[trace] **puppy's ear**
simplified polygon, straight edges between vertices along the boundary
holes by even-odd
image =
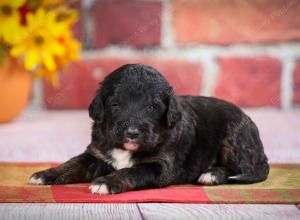
[[[101,122],[103,121],[104,113],[104,107],[102,95],[100,91],[98,91],[96,96],[91,103],[89,107],[89,115],[94,121]]]
[[[179,109],[178,110],[178,105],[174,95],[174,93],[172,89],[170,89],[167,96],[167,105],[168,109],[167,110],[167,116],[166,114],[167,120],[167,125],[169,128],[173,128],[177,122],[181,119],[181,113]]]

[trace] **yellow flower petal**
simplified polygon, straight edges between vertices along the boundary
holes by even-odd
[[[49,50],[50,51],[54,54],[60,56],[61,56],[65,53],[65,49],[61,44],[56,41],[52,41],[54,42],[50,45],[52,46],[48,48]]]
[[[27,13],[26,18],[27,23],[28,27],[34,26],[33,25],[35,21],[34,14],[30,13]]]
[[[17,57],[23,54],[26,49],[26,45],[24,44],[19,44],[15,46],[10,50],[11,57],[12,56]]]
[[[48,6],[60,4],[64,1],[62,0],[41,0],[41,5]]]
[[[37,50],[33,49],[32,50],[28,50],[26,55],[25,58],[25,67],[27,70],[31,70],[39,64],[40,60],[40,56]]]
[[[10,6],[14,8],[18,8],[22,6],[22,4],[23,6],[26,0],[1,0],[1,5],[6,5]]]
[[[56,70],[56,66],[55,62],[53,58],[53,56],[52,56],[48,53],[44,53],[43,58],[44,58],[43,61],[44,64],[47,69],[47,70],[51,71],[55,71]]]
[[[58,88],[60,86],[59,81],[58,74],[55,72],[50,72],[51,76],[50,74],[50,80],[52,84],[55,88]]]
[[[7,17],[4,18],[0,16],[0,38],[3,38],[5,43],[11,44],[15,44],[16,43],[20,40],[23,35],[24,31],[24,28],[20,25],[19,21],[20,19],[20,15],[17,13],[13,13],[11,16]],[[1,8],[1,4],[0,2],[0,6]],[[1,16],[1,12],[0,14]]]
[[[56,14],[55,21],[58,23],[64,23],[68,25],[73,24],[78,20],[78,15],[77,10],[71,9],[65,7],[61,7],[56,10]]]
[[[36,17],[37,21],[41,21],[46,17],[46,13],[44,9],[43,8],[39,8],[36,12]]]

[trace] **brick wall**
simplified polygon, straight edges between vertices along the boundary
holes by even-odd
[[[44,105],[48,108],[86,108],[91,100],[99,82],[110,72],[119,66],[126,63],[143,63],[153,66],[163,73],[173,86],[177,94],[182,94],[216,96],[233,102],[243,107],[261,107],[268,106],[278,108],[294,108],[300,103],[300,0],[245,0],[237,1],[215,0],[90,0],[81,2],[80,20],[74,29],[76,36],[81,40],[83,48],[81,61],[70,65],[61,76],[61,85],[60,89],[54,89],[47,83],[43,83]]]

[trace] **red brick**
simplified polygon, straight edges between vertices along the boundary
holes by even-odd
[[[223,58],[219,59],[219,67],[220,69],[216,87],[214,92],[214,96],[230,101],[238,105],[247,107],[270,106],[280,106],[280,86],[282,66],[279,60],[268,57],[256,57],[254,58]]]
[[[294,103],[300,104],[300,60],[299,60],[296,65],[294,73],[293,82],[294,80],[293,87],[293,91],[294,95],[293,100]]]
[[[69,6],[72,8],[78,10],[78,21],[74,24],[73,29],[73,33],[75,37],[75,38],[82,42],[83,42],[84,38],[83,40],[83,31],[84,33],[83,26],[83,20],[81,8],[81,2],[79,1],[77,2],[75,2]]]
[[[61,87],[57,89],[52,88],[48,83],[44,83],[44,103],[46,107],[51,109],[62,108],[87,108],[93,97],[98,86],[98,82],[103,80],[104,77],[115,69],[124,64],[131,63],[143,63],[154,67],[164,75],[173,87],[176,94],[183,95],[199,95],[200,93],[202,77],[202,71],[201,66],[197,63],[178,60],[165,60],[146,57],[147,58],[133,59],[116,59],[112,58],[100,59],[89,59],[81,61],[71,65],[61,76]]]
[[[106,46],[109,44],[120,44],[124,46],[146,47],[160,44],[161,16],[162,5],[160,1],[150,1],[130,0],[126,1],[122,0],[111,0],[109,1],[96,1],[91,14],[94,22],[94,41],[93,46],[96,48],[101,48]]]
[[[70,109],[85,108],[88,106],[98,86],[98,81],[94,78],[92,73],[93,63],[86,64],[79,62],[70,65],[60,76],[60,88],[53,88],[48,82],[44,82],[44,104],[46,108],[50,109],[63,108]],[[99,75],[99,80],[103,79],[103,75]]]
[[[155,68],[164,75],[173,88],[177,95],[200,95],[201,84],[202,80],[202,69],[198,63],[184,61],[174,60],[169,60],[169,61],[149,59],[136,60],[137,63],[143,63],[147,65],[153,66]]]
[[[300,11],[300,1],[296,0],[267,0],[261,1],[257,0],[249,1],[233,1],[221,0],[217,1],[179,0],[173,0],[173,24],[177,42],[182,44],[197,43],[232,44],[233,43],[247,43],[270,42],[290,41],[300,39],[300,21],[299,17]]]

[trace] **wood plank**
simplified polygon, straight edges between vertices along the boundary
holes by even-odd
[[[203,220],[208,219],[243,219],[268,220],[295,219],[300,220],[300,213],[294,205],[262,205],[254,204],[256,205],[219,204],[215,205],[209,204],[181,204],[151,203],[153,204],[145,203],[138,204],[138,205],[145,219],[149,219],[153,220],[158,219],[179,219],[177,220],[186,219],[199,219]]]
[[[140,213],[136,204],[87,204],[79,203],[57,204],[46,204],[48,203],[41,204],[35,203],[31,204],[25,203],[22,204],[6,203],[4,204],[0,204],[0,220],[43,220],[41,219],[50,220],[62,219],[79,220],[83,219],[86,220],[95,219],[99,220],[103,219],[107,220],[120,219],[130,219],[135,220],[142,219]]]

